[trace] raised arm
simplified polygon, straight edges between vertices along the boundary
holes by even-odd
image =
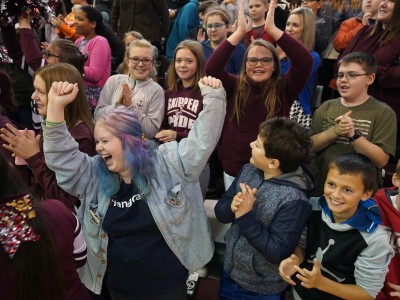
[[[221,80],[223,85],[227,92],[227,98],[229,99],[233,97],[233,93],[235,89],[237,78],[237,76],[228,72],[225,68],[228,61],[235,49],[238,44],[244,37],[249,28],[248,22],[245,18],[243,4],[244,6],[244,0],[239,0],[239,6],[237,23],[237,27],[235,31],[213,52],[207,61],[205,68],[206,74],[212,76]]]
[[[54,82],[51,87],[48,96],[47,117],[42,127],[44,135],[44,151],[47,165],[56,175],[58,185],[67,192],[84,200],[84,194],[95,188],[95,177],[92,173],[92,167],[93,161],[97,158],[91,158],[86,154],[79,151],[79,146],[67,130],[64,117],[64,109],[66,105],[74,100],[78,92],[78,88],[77,84],[71,84],[67,82]]]
[[[198,180],[200,174],[211,154],[214,150],[220,137],[225,116],[226,110],[226,96],[220,80],[210,77],[204,77],[199,82],[203,99],[203,108],[189,133],[188,138],[181,140],[178,145],[178,152],[186,177],[190,180]]]
[[[26,18],[21,15],[19,18],[20,32],[19,30],[20,44],[27,63],[29,67],[31,67],[34,71],[41,67],[45,64],[41,50],[36,39],[35,34],[31,27],[30,23],[31,21],[31,17]]]

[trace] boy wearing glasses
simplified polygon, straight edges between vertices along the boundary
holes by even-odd
[[[208,40],[205,40],[201,42],[202,47],[207,61],[216,48],[224,41],[227,39],[229,22],[229,17],[226,13],[221,10],[214,9],[208,12],[204,19],[204,23],[206,24]],[[246,49],[242,43],[239,43],[236,47],[225,66],[227,71],[230,73],[238,75],[240,72],[242,63],[246,50]]]
[[[368,95],[368,88],[374,81],[377,67],[375,58],[369,54],[360,52],[354,52],[343,57],[338,63],[339,69],[337,76],[337,87],[341,97],[324,102],[315,112],[311,123],[310,132],[313,143],[312,150],[315,154],[310,167],[318,183],[313,195],[319,196],[322,194],[329,163],[338,155],[343,153],[354,152],[366,155],[378,169],[384,167],[388,162],[390,155],[394,155],[396,139],[396,114],[388,105]],[[377,172],[377,183],[381,187],[382,179],[381,172]]]

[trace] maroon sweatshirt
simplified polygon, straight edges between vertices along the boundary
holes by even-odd
[[[262,92],[267,82],[259,83],[252,82],[247,78],[250,88],[250,92],[246,101],[246,105],[241,115],[240,124],[232,116],[234,109],[234,93],[236,85],[238,81],[238,77],[227,72],[224,67],[227,61],[235,48],[229,41],[225,40],[212,54],[206,64],[206,71],[207,75],[213,76],[221,80],[227,93],[227,111],[219,148],[219,156],[223,166],[224,171],[231,176],[235,176],[244,164],[248,163],[251,156],[251,150],[249,144],[256,139],[259,131],[259,125],[266,119],[268,112],[265,106],[264,101],[265,97]],[[280,79],[279,85],[278,97],[280,100],[280,107],[277,109],[276,116],[289,116],[290,107],[307,82],[312,68],[312,58],[310,52],[299,42],[285,33],[282,37],[276,42],[283,50],[291,60],[291,67],[285,76]]]

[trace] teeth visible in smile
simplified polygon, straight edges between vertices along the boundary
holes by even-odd
[[[343,203],[336,201],[331,198],[330,199],[331,201],[334,205],[339,205]]]

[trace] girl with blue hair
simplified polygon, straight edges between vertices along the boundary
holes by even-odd
[[[94,294],[101,294],[103,285],[108,289],[113,299],[186,299],[186,280],[188,273],[205,265],[213,257],[213,246],[198,180],[207,160],[217,143],[221,132],[226,108],[225,93],[219,80],[211,77],[204,77],[198,82],[203,98],[203,108],[189,133],[187,138],[163,144],[157,149],[153,141],[143,140],[142,128],[136,114],[124,107],[115,108],[102,116],[97,123],[94,132],[98,156],[92,158],[80,152],[67,131],[64,120],[64,107],[73,100],[78,91],[77,84],[65,82],[54,82],[48,96],[49,102],[47,120],[43,126],[45,155],[48,166],[56,173],[58,184],[67,191],[80,197],[82,204],[77,214],[82,223],[88,247],[88,262],[80,271],[81,280]]]

